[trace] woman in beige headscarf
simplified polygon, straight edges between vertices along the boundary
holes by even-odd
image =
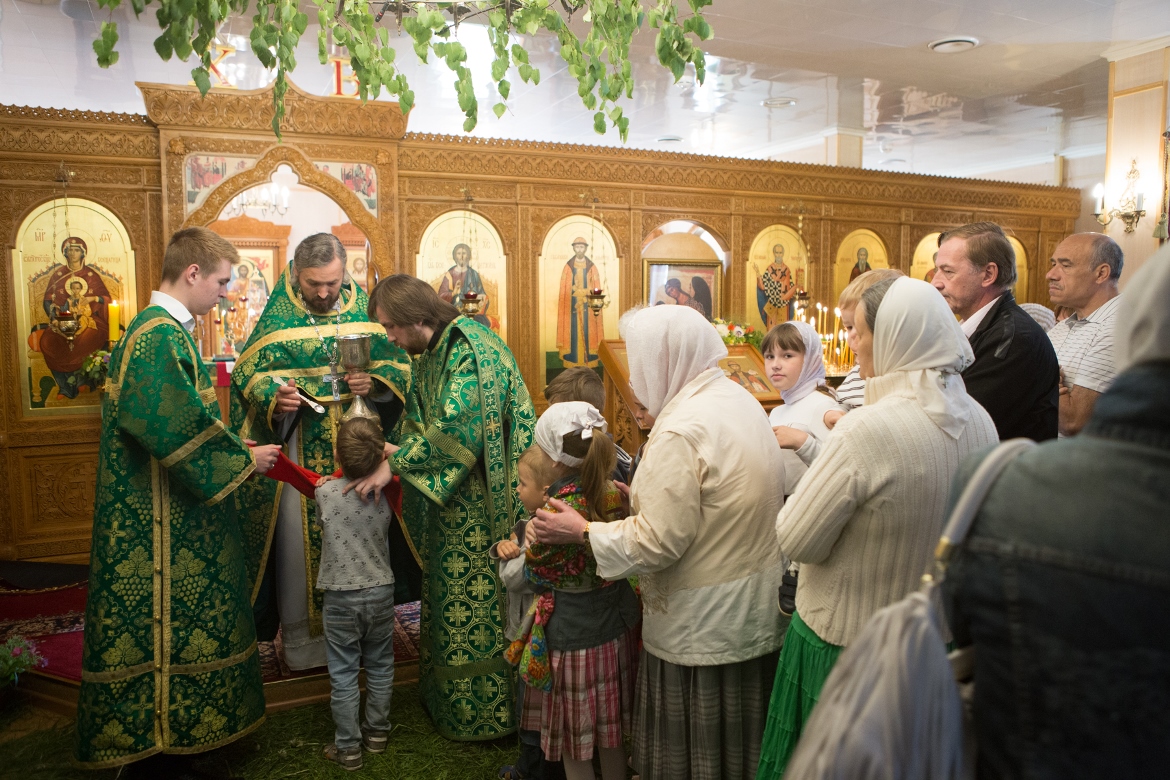
[[[922,281],[904,277],[878,282],[863,293],[854,315],[860,375],[866,380],[865,405],[844,417],[775,521],[781,551],[802,566],[794,615],[787,635],[773,692],[758,777],[770,780],[781,777],[822,686],[842,650],[875,612],[915,591],[940,534],[950,485],[963,456],[999,441],[989,414],[967,394],[960,372],[973,361],[971,348],[938,290]]]
[[[655,421],[631,493],[632,515],[623,520],[592,525],[562,502],[550,501],[557,513],[540,511],[529,526],[542,542],[589,542],[600,574],[611,581],[638,575],[643,601],[643,644],[634,711],[633,764],[644,780],[687,778],[751,779],[755,774],[767,703],[782,637],[782,622],[774,601],[785,562],[776,546],[763,544],[782,504],[783,469],[781,454],[761,405],[743,388],[725,377],[717,362],[728,353],[713,327],[689,307],[653,307],[635,314],[626,337],[632,389]]]

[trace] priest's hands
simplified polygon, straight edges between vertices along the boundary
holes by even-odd
[[[244,441],[252,450],[256,465],[255,471],[259,474],[263,475],[274,466],[282,449],[281,445],[274,444],[257,446],[255,441],[249,440]]]
[[[532,533],[535,541],[546,544],[583,543],[586,520],[580,513],[561,500],[549,498],[548,504],[554,511],[543,509],[537,510],[533,518],[526,527],[526,533]]]
[[[390,466],[388,461],[383,460],[374,472],[360,479],[351,481],[343,488],[343,494],[346,494],[352,490],[356,490],[363,503],[373,502],[376,506],[381,499],[383,490],[392,478]]]
[[[344,378],[351,392],[358,396],[367,397],[372,389],[372,379],[368,373],[359,371],[347,373]]]
[[[279,386],[277,390],[276,403],[274,411],[275,414],[282,414],[294,412],[301,406],[302,402],[298,393],[296,385],[294,381],[290,379],[287,383]]]

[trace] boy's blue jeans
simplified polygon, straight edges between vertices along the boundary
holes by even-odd
[[[359,666],[365,666],[367,694],[363,726],[366,731],[388,732],[389,728],[389,711],[394,674],[393,631],[394,617],[394,586],[390,584],[371,588],[345,591],[324,591],[323,617],[327,662],[331,685],[331,708],[336,731],[335,744],[340,750],[350,749],[361,744],[362,731],[359,727],[358,715],[360,699],[359,684]]]

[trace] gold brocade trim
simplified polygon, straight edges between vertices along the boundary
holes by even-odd
[[[245,366],[249,360],[253,358],[258,351],[273,344],[288,341],[310,340],[314,343],[318,343],[319,339],[316,329],[309,326],[281,329],[268,334],[255,342],[238,358],[236,367],[233,371]],[[384,329],[378,324],[365,321],[345,323],[338,326],[341,335],[366,334],[374,336],[385,335]],[[331,333],[336,333],[336,329],[330,328]]]
[[[312,549],[309,526],[309,505],[310,501],[307,496],[297,495],[300,508],[302,539],[305,570],[306,608],[308,617],[310,637],[317,637],[323,635],[323,623],[322,616],[316,607],[314,599],[314,587],[315,581],[312,563]],[[297,441],[297,456],[296,461],[297,465],[306,463],[304,448],[304,436],[298,434]],[[336,428],[333,428],[333,435],[335,439]]]
[[[170,675],[192,675],[217,671],[244,662],[257,651],[257,644],[255,640],[248,648],[231,656],[214,661],[203,663],[170,665]]]
[[[113,768],[136,762],[157,754],[171,754],[180,755],[201,753],[213,750],[228,744],[249,734],[261,726],[266,720],[266,715],[262,714],[255,722],[235,733],[213,743],[187,748],[167,748],[159,745],[157,738],[155,746],[144,751],[134,754],[97,762],[80,762],[71,756],[69,763],[74,766],[89,770],[97,770]]]
[[[445,506],[445,502],[436,494],[431,491],[427,486],[419,481],[412,475],[403,473],[392,466],[392,472],[399,475],[400,479],[408,482],[428,498],[441,507]]]
[[[477,461],[476,456],[453,437],[441,431],[436,426],[431,426],[423,436],[441,452],[456,460],[468,468],[474,468]]]
[[[254,373],[243,389],[244,396],[248,397],[257,384],[262,381],[272,382],[273,378],[279,378],[284,379],[317,376],[325,376],[331,373],[331,369],[327,366],[301,369],[274,370]]]
[[[152,457],[150,462],[151,474],[153,520],[152,537],[152,550],[154,569],[152,580],[153,584],[152,605],[152,643],[155,661],[153,665],[154,697],[154,708],[157,716],[163,706],[161,679],[162,681],[161,662],[163,650],[163,634],[161,622],[163,603],[163,543],[161,525],[164,511],[162,501],[162,483],[166,475],[156,459]],[[163,737],[161,719],[156,716],[153,720],[153,738],[156,745],[161,744]]]
[[[424,574],[428,571],[425,563],[417,550],[405,521],[404,516],[400,514],[397,519],[408,547],[420,568]]]
[[[346,271],[345,274],[349,279],[343,282],[339,295],[343,302],[338,314],[344,314],[351,310],[358,297],[356,284]],[[293,289],[291,278],[292,264],[282,273],[286,294],[293,306],[303,312],[307,312],[306,308],[301,302],[300,295]],[[348,301],[345,300],[345,292],[349,293]],[[317,315],[321,316],[334,316],[332,315]]]
[[[255,414],[255,407],[250,405],[249,406],[249,410],[241,427],[239,434],[240,440],[246,440],[251,438],[250,434],[253,426]]]
[[[120,396],[121,383],[124,379],[128,361],[132,357],[135,343],[139,337],[158,326],[164,324],[172,324],[188,336],[187,341],[188,350],[191,356],[192,363],[196,368],[196,376],[193,382],[198,392],[198,367],[202,359],[191,349],[193,342],[180,323],[168,314],[167,316],[151,318],[143,323],[140,327],[124,336],[125,342],[123,349],[121,362],[117,374],[107,374],[106,391],[111,400],[117,401]],[[210,389],[214,398],[214,385]]]
[[[186,458],[201,446],[220,432],[226,430],[222,421],[216,420],[213,424],[168,456],[159,461],[161,466],[168,469]]]
[[[503,656],[497,657],[456,666],[431,665],[430,670],[437,682],[463,679],[494,674],[511,674],[512,667]]]
[[[156,664],[151,661],[120,669],[101,672],[82,671],[82,681],[92,683],[106,683],[138,676],[153,671]]]
[[[254,605],[263,582],[263,578],[274,537],[280,505],[282,490],[286,484],[277,480],[276,485],[275,501],[273,505],[272,512],[266,535],[266,540],[261,555],[256,580],[253,586],[250,602]]]
[[[171,317],[157,317],[146,321],[138,328],[124,336],[125,342],[123,346],[122,359],[117,371],[107,377],[107,391],[111,400],[118,400],[120,394],[121,384],[124,378],[129,360],[133,354],[135,343],[139,337],[156,327],[163,324],[173,323],[176,321]]]
[[[215,386],[199,391],[199,396],[201,401],[206,404],[218,399],[217,398]]]
[[[386,378],[370,373],[371,378],[380,382],[386,386],[399,400],[405,404],[405,396],[403,391],[393,385]],[[378,361],[370,365],[370,369],[384,365],[396,365],[395,361]],[[409,387],[410,375],[410,367],[408,363],[404,370],[407,387]]]
[[[251,462],[246,466],[242,472],[218,493],[210,499],[203,503],[207,506],[213,506],[217,504],[233,491],[246,479],[253,473],[256,467],[254,455],[249,447],[248,456]]]
[[[161,580],[160,585],[161,607],[161,655],[156,657],[156,663],[158,683],[156,687],[161,702],[156,711],[156,725],[161,721],[162,743],[169,744],[171,737],[169,718],[170,686],[170,675],[169,668],[172,655],[171,599],[170,588],[171,582],[171,527],[169,485],[169,472],[159,468],[160,502],[163,510],[160,516],[161,536]],[[156,573],[160,562],[156,561]]]

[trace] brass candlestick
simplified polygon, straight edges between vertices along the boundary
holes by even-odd
[[[347,372],[366,371],[370,364],[370,338],[368,334],[354,334],[342,336],[337,340],[340,364]],[[355,393],[353,401],[349,409],[342,416],[343,421],[356,417],[366,417],[377,420],[379,416],[370,408],[363,398]]]

